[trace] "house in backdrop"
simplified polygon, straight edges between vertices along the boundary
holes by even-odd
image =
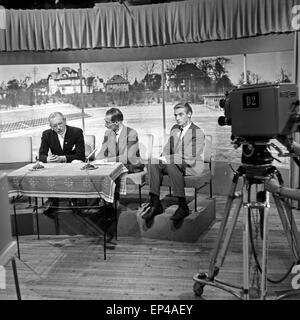
[[[99,78],[98,76],[91,76],[86,78],[87,93],[100,92],[105,92],[105,87],[104,83],[103,78]]]
[[[125,79],[120,75],[115,75],[110,79],[108,80],[105,86],[106,88],[106,92],[128,92],[129,90],[129,81]]]
[[[192,63],[181,63],[175,67],[172,71],[168,72],[166,79],[167,89],[170,92],[177,92],[181,91],[188,92],[197,92],[203,88],[205,84],[205,80],[200,69],[196,65]]]
[[[219,101],[224,98],[225,98],[224,93],[210,93],[212,94],[202,95],[202,96],[204,100],[204,105],[215,108],[215,109],[222,108],[219,105]]]
[[[69,67],[64,67],[62,68],[57,68],[57,72],[52,72],[48,77],[48,89],[50,96],[58,92],[62,94],[68,94],[81,93],[80,75],[79,72]],[[82,81],[82,88],[83,94],[87,92],[86,80],[83,76]]]

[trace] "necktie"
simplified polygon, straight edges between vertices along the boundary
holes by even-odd
[[[180,144],[182,136],[183,131],[183,127],[181,127],[183,126],[179,127],[180,132],[177,143],[176,142],[175,153],[179,152],[178,151],[178,148]]]
[[[118,132],[115,132],[116,138],[116,162],[119,162],[119,145],[118,136]]]

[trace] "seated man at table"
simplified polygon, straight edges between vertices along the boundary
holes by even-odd
[[[107,129],[104,136],[101,148],[95,156],[96,160],[100,160],[104,159],[110,162],[122,162],[127,169],[129,174],[143,171],[145,165],[141,162],[137,131],[123,124],[124,117],[121,111],[117,108],[112,108],[107,110],[105,118],[105,126]],[[108,206],[109,212],[109,218],[112,222],[108,229],[108,235],[111,239],[114,229],[114,217],[112,205]],[[115,192],[115,199],[119,200],[119,194]]]
[[[51,128],[44,131],[41,138],[41,144],[39,150],[39,160],[46,163],[69,163],[76,160],[85,161],[85,148],[83,132],[80,128],[69,126],[67,125],[65,116],[59,112],[55,112],[50,114],[48,118],[50,127]],[[43,213],[48,215],[53,212],[54,208],[58,206],[58,198],[50,198],[47,203],[45,212]],[[49,149],[51,153],[49,156]]]
[[[144,167],[144,163],[141,163],[138,139],[138,135],[136,130],[126,126],[122,123],[124,118],[122,112],[117,108],[112,108],[107,110],[105,118],[105,126],[107,129],[104,135],[104,137],[100,151],[95,155],[95,158],[100,160],[105,159],[109,162],[122,162],[127,169],[128,169],[128,173],[133,173],[143,171]]]
[[[160,187],[164,174],[169,176],[173,194],[178,200],[178,207],[175,212],[170,218],[175,226],[179,225],[185,217],[189,215],[189,208],[186,202],[184,176],[191,175],[198,175],[204,170],[204,159],[203,154],[205,142],[205,138],[204,131],[192,122],[192,109],[189,103],[185,102],[179,102],[174,107],[174,115],[176,123],[171,129],[170,136],[168,142],[164,147],[162,154],[158,161],[151,161],[148,167],[150,191],[150,198],[148,210],[142,217],[145,221],[147,226],[151,227],[151,222],[155,216],[163,213],[163,208],[160,199]]]

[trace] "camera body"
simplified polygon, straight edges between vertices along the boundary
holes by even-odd
[[[299,115],[298,110],[299,101],[298,100],[298,88],[296,84],[288,83],[283,83],[279,84],[257,85],[249,85],[234,89],[228,93],[224,99],[220,101],[220,105],[224,110],[224,117],[220,117],[218,121],[220,125],[232,125],[232,136],[237,137],[256,138],[263,137],[263,139],[271,139],[283,135],[289,135],[298,130]]]

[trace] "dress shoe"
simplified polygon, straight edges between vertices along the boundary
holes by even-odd
[[[150,220],[155,217],[155,216],[163,213],[163,208],[161,204],[161,203],[158,204],[150,206],[148,210],[142,216],[143,219],[146,220]]]
[[[115,224],[113,221],[111,224],[107,226],[106,235],[106,240],[107,242],[111,242],[115,235]]]
[[[183,220],[185,217],[189,215],[189,207],[186,205],[182,206],[179,206],[173,215],[170,219],[171,220],[175,221],[174,222]]]

